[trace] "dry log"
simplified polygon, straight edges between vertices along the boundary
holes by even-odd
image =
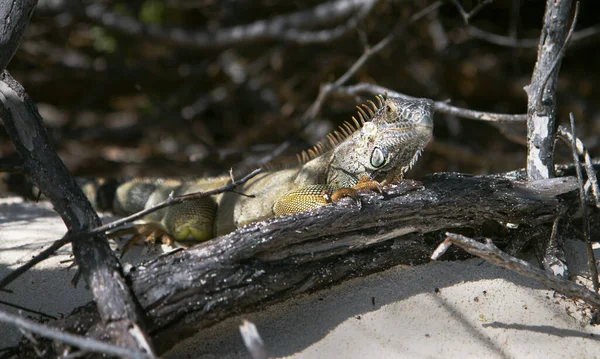
[[[299,294],[330,287],[346,279],[384,270],[398,264],[413,265],[427,262],[435,246],[444,239],[444,232],[450,230],[491,237],[499,243],[506,243],[507,239],[530,235],[532,226],[551,226],[554,216],[567,206],[577,206],[576,181],[573,177],[558,178],[534,182],[530,184],[497,176],[472,176],[457,174],[437,174],[425,178],[423,182],[408,181],[385,188],[383,194],[367,193],[360,196],[360,206],[350,199],[310,212],[281,217],[253,224],[211,241],[161,256],[132,269],[126,276],[147,316],[148,327],[159,354],[198,330],[235,315],[256,310]],[[71,320],[81,323],[93,306],[80,310]]]

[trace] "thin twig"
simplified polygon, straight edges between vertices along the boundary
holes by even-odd
[[[574,117],[572,113],[570,114],[571,132],[560,125],[557,131],[557,137],[571,146],[577,176],[579,183],[580,199],[582,211],[583,227],[583,232],[586,245],[587,258],[593,285],[596,292],[598,292],[599,283],[597,266],[590,238],[589,218],[587,213],[586,196],[586,187],[583,182],[580,164],[579,155],[584,155],[586,173],[597,208],[600,208],[600,202],[599,195],[600,191],[595,170],[589,153],[584,146],[581,140],[576,137],[575,132]]]
[[[526,121],[527,117],[525,114],[503,114],[471,110],[452,106],[445,102],[437,101],[434,104],[434,110],[437,112],[457,116],[462,118],[493,122],[522,122]],[[334,92],[347,94],[353,96],[362,93],[368,93],[374,95],[385,93],[392,97],[399,97],[409,99],[413,99],[415,98],[389,89],[378,85],[365,83],[360,83],[355,85],[337,88]]]
[[[20,316],[8,313],[0,310],[0,322],[8,323],[28,332],[32,332],[44,337],[59,341],[79,348],[88,352],[92,352],[129,358],[138,358],[142,359],[151,358],[156,358],[152,355],[147,353],[137,352],[114,345],[86,337],[75,335],[31,321]]]
[[[511,3],[511,8],[509,22],[509,26],[508,33],[510,38],[514,40],[516,40],[518,31],[520,11],[520,0],[512,0]],[[513,50],[513,54],[515,54],[514,52]]]
[[[495,265],[512,270],[520,274],[533,279],[541,283],[570,297],[579,298],[596,309],[600,309],[600,295],[580,285],[578,285],[561,277],[555,276],[549,272],[534,267],[528,263],[520,259],[511,256],[497,248],[490,239],[486,239],[484,244],[473,239],[457,234],[447,232],[445,241],[440,245],[447,249],[450,243],[458,246],[470,254],[477,256]],[[437,257],[432,257],[435,261],[444,252],[436,250]]]
[[[540,39],[517,39],[507,36],[491,33],[471,25],[467,29],[468,34],[478,39],[483,40],[489,43],[501,46],[515,48],[537,48]],[[571,46],[578,42],[600,34],[600,26],[596,25],[573,33],[569,43],[567,46]]]
[[[567,129],[562,126],[559,126],[557,132],[557,137],[562,140],[568,145],[571,146],[572,141],[575,141],[575,145],[578,153],[584,157],[584,160],[587,178],[586,188],[591,187],[592,191],[592,195],[595,202],[596,208],[600,209],[600,187],[594,167],[594,162],[591,158],[589,153],[581,140],[573,137],[571,133]]]
[[[58,318],[43,312],[34,310],[20,305],[1,300],[0,299],[0,304],[6,305],[6,306],[17,309],[34,314],[38,315],[42,317],[50,319],[57,320]]]
[[[476,5],[470,12],[466,12],[458,0],[452,0],[452,2],[455,6],[461,15],[463,19],[464,23],[468,25],[469,23],[470,18],[474,16],[478,13],[487,5],[493,2],[495,0],[485,0]]]
[[[0,164],[0,172],[5,173],[25,173],[25,169],[22,165],[10,164],[6,163],[4,164]]]
[[[471,36],[478,39],[483,40],[489,43],[501,46],[515,48],[536,48],[540,39],[517,39],[510,37],[491,33],[478,28],[472,25],[467,28],[467,33]]]
[[[105,232],[134,221],[147,215],[163,208],[195,198],[205,197],[233,190],[238,186],[244,183],[261,172],[261,169],[257,169],[237,181],[233,181],[220,188],[204,192],[200,192],[174,197],[170,197],[166,200],[152,207],[134,214],[130,216],[111,222],[88,231],[79,232],[75,234],[69,233],[62,238],[56,241],[49,247],[34,257],[26,263],[12,271],[0,280],[0,290],[19,277],[29,269],[46,259],[63,246],[73,241],[83,237]]]
[[[150,208],[138,212],[129,216],[109,223],[89,231],[88,233],[91,234],[99,233],[114,229],[125,224],[130,223],[147,215],[169,206],[185,202],[190,200],[214,195],[234,190],[238,186],[244,183],[261,172],[263,170],[259,168],[253,171],[238,181],[233,181],[219,188],[213,190],[201,192],[192,193],[174,197],[170,196],[164,201],[157,204]]]
[[[346,83],[372,56],[378,53],[390,44],[395,38],[406,30],[408,26],[438,9],[444,3],[440,0],[414,14],[406,21],[401,20],[397,23],[389,34],[375,45],[371,47],[366,47],[363,53],[350,67],[350,68],[333,83],[326,83],[322,85],[316,100],[309,108],[304,115],[305,122],[316,117],[320,110],[324,101],[330,93]]]
[[[85,232],[79,232],[75,235],[68,233],[60,239],[56,241],[49,247],[44,250],[38,254],[21,266],[15,269],[8,274],[0,280],[0,289],[4,288],[15,280],[28,270],[49,257],[55,253],[59,249],[65,245],[77,239],[79,234],[80,235]]]
[[[244,319],[239,327],[240,332],[245,346],[253,359],[265,359],[270,358],[268,354],[263,341],[257,329],[255,324],[245,319]]]
[[[583,177],[579,155],[577,149],[574,117],[572,113],[570,114],[571,136],[572,134],[571,143],[572,153],[579,185],[579,190],[582,214],[583,230],[583,234],[586,246],[588,264],[593,285],[595,291],[598,292],[599,286],[600,286],[598,278],[598,271],[590,238],[590,227],[586,201]]]
[[[562,213],[557,215],[553,222],[552,230],[550,236],[545,253],[544,254],[542,262],[545,268],[551,271],[555,275],[559,275],[566,278],[569,274],[567,265],[564,260],[563,240],[559,236],[560,224],[565,213]]]
[[[438,1],[414,14],[406,21],[402,21],[396,24],[391,33],[372,47],[368,47],[352,66],[337,80],[333,84],[334,87],[339,87],[348,81],[356,72],[359,69],[363,66],[366,61],[389,45],[398,35],[402,33],[414,22],[418,21],[439,8],[443,3],[442,1]]]

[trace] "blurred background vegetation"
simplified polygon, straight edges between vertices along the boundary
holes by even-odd
[[[62,159],[74,174],[88,176],[130,176],[217,175],[234,168],[251,168],[275,157],[292,155],[306,148],[354,114],[354,105],[367,99],[337,94],[328,97],[316,117],[308,119],[304,114],[317,97],[321,84],[337,80],[359,57],[366,46],[373,45],[414,14],[435,2],[430,0],[361,0],[364,5],[345,15],[290,25],[283,32],[223,43],[218,35],[260,20],[271,23],[291,14],[307,14],[324,4],[343,4],[351,1],[227,0],[166,0],[100,1],[93,3],[53,0],[39,2],[25,38],[7,70],[21,83],[38,106]],[[499,113],[525,113],[527,98],[523,87],[530,82],[546,1],[526,0],[504,0],[487,3],[465,23],[457,4],[468,12],[483,4],[478,0],[446,1],[433,13],[410,25],[383,50],[361,67],[347,84],[362,82],[374,83],[408,95],[449,101],[456,106]],[[458,171],[477,174],[505,171],[525,167],[525,123],[504,126],[436,114],[434,140],[408,178],[438,171]],[[592,154],[598,154],[600,126],[600,69],[600,2],[582,1],[576,32],[562,65],[557,95],[558,122],[567,124],[569,111],[574,113],[578,126],[578,133]],[[346,27],[346,32],[325,41],[305,43],[283,35],[302,31],[325,32]],[[5,129],[0,126],[0,158],[19,163]],[[571,154],[565,146],[558,146],[566,162]]]

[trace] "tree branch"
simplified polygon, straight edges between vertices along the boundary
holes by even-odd
[[[473,37],[487,42],[493,44],[506,47],[517,48],[535,48],[539,43],[539,39],[517,39],[507,36],[491,33],[471,25],[467,29],[469,35]],[[600,26],[592,26],[585,29],[574,32],[568,46],[569,48],[577,42],[581,40],[587,40],[588,38],[597,36],[600,32]]]
[[[452,2],[455,6],[461,15],[465,24],[469,25],[469,20],[478,13],[487,5],[493,2],[493,0],[485,0],[480,2],[469,12],[465,11],[465,10],[462,6],[458,0],[452,0]]]
[[[4,70],[17,50],[28,24],[36,4],[38,0],[25,0],[20,2],[8,1],[4,1],[0,2],[0,27],[0,73]]]
[[[171,43],[180,46],[199,48],[224,47],[238,44],[269,40],[283,40],[301,44],[324,43],[337,39],[355,27],[370,11],[378,0],[337,0],[318,5],[311,9],[285,15],[277,16],[267,20],[260,20],[249,24],[220,29],[216,31],[192,31],[184,28],[168,27],[143,23],[132,17],[113,12],[104,5],[99,3],[78,7],[65,0],[40,1],[40,8],[54,12],[68,12],[85,18],[106,28],[134,37],[142,37]],[[330,29],[316,30],[303,30],[303,28],[316,26],[345,18],[351,16],[346,22]]]
[[[467,119],[494,122],[524,122],[527,118],[525,114],[501,114],[488,112],[478,111],[451,106],[447,102],[435,101],[434,104],[434,111]],[[368,93],[374,95],[385,93],[394,97],[399,97],[409,99],[415,99],[413,97],[394,91],[378,85],[365,83],[360,83],[355,85],[337,88],[334,92],[350,95],[356,95],[362,93]]]
[[[41,191],[45,193],[71,232],[76,234],[88,228],[99,226],[101,221],[68,171],[54,150],[36,106],[19,83],[12,78],[4,68],[18,47],[35,5],[35,1],[13,2],[0,2],[0,19],[4,19],[0,34],[1,46],[0,65],[0,114],[7,132],[23,162],[23,167]],[[91,289],[102,321],[98,333],[112,342],[120,346],[152,355],[151,345],[145,333],[139,310],[127,285],[124,280],[120,264],[113,254],[103,233],[98,235],[79,239],[73,243],[73,251],[80,270],[87,284]]]
[[[569,12],[571,4],[571,0],[547,0],[543,26],[538,47],[538,56],[530,84],[525,89],[528,96],[528,107],[527,118],[528,138],[527,171],[529,180],[537,180],[551,177],[553,168],[553,151],[555,120],[555,91],[560,67],[560,63],[563,53],[562,49],[565,45],[565,39]]]
[[[37,109],[20,84],[5,70],[0,77],[0,115],[3,120],[5,127],[23,162],[24,168],[41,191],[49,198],[71,232],[76,235],[87,229],[101,225],[101,221],[54,150]],[[86,283],[91,289],[103,322],[100,332],[114,343],[130,349],[151,353],[149,341],[145,338],[142,321],[134,300],[122,275],[122,268],[112,252],[103,233],[94,236],[80,237],[72,243],[75,259]],[[131,328],[136,328],[142,335],[132,335]]]

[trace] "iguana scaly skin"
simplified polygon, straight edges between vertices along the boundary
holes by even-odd
[[[314,209],[324,205],[336,198],[361,188],[373,188],[373,184],[386,183],[403,176],[414,164],[432,136],[433,122],[433,101],[426,99],[409,100],[398,98],[384,99],[378,95],[376,104],[371,101],[358,107],[358,120],[353,116],[353,123],[346,123],[327,137],[324,142],[301,154],[299,163],[296,167],[273,170],[265,170],[238,188],[239,192],[255,196],[251,198],[232,192],[192,200],[157,211],[144,218],[144,222],[178,240],[191,239],[202,241],[227,233],[249,223],[276,216]],[[220,188],[230,181],[229,176],[191,181],[148,179],[129,180],[114,187],[112,191],[99,191],[97,187],[84,187],[84,190],[100,209],[110,209],[118,215],[128,215],[152,206],[165,200],[171,194],[180,195]]]

